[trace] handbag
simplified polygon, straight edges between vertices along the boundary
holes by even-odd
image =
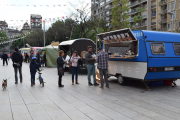
[[[59,70],[59,75],[63,76],[64,74],[64,70],[61,66]]]

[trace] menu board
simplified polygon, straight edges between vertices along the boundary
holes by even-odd
[[[124,41],[128,41],[137,40],[133,34],[130,28],[125,28],[127,29],[122,29],[114,31],[104,33],[96,35],[101,39],[101,41],[105,44],[114,43],[118,43]]]

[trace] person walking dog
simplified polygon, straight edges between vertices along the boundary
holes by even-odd
[[[18,83],[17,71],[19,70],[20,80],[21,84],[23,80],[22,79],[22,67],[23,57],[21,53],[20,54],[18,48],[15,48],[13,53],[12,56],[13,65],[15,73],[15,84],[19,84]]]
[[[95,73],[95,65],[94,64],[96,59],[95,58],[92,54],[92,47],[90,46],[88,46],[88,51],[85,55],[86,64],[88,73],[88,82],[89,86],[92,86],[93,84],[91,82],[91,72],[93,75],[94,82],[94,86],[98,86],[99,85],[96,80]]]
[[[64,70],[66,61],[65,61],[63,57],[64,55],[64,51],[62,50],[60,50],[58,54],[59,54],[59,57],[57,59],[57,68],[59,77],[58,84],[59,87],[64,87],[64,85],[62,85],[62,77],[64,74]]]
[[[75,77],[76,81],[76,84],[80,84],[78,82],[78,73],[79,69],[78,60],[81,59],[79,55],[78,57],[77,51],[74,51],[70,61],[72,62],[72,69],[71,67],[72,71],[72,85],[74,85],[74,75],[76,75],[76,79]]]
[[[108,57],[109,59],[108,53],[104,52],[101,47],[100,49],[99,47],[98,51],[100,52],[97,54],[97,58],[96,61],[98,64],[97,68],[99,69],[100,78],[101,82],[101,87],[99,88],[104,88],[104,84],[103,75],[106,83],[106,87],[109,88],[109,85],[107,76],[108,62]]]

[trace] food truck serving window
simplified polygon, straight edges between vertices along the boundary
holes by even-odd
[[[151,43],[151,48],[152,54],[157,55],[165,55],[166,54],[164,44],[162,43]]]
[[[180,43],[174,43],[174,50],[176,55],[180,55]]]
[[[109,47],[108,49],[108,53],[112,55],[116,55],[114,54],[119,55],[125,55],[126,51],[130,48],[128,47]]]

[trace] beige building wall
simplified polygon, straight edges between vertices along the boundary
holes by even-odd
[[[174,3],[175,3],[175,8],[176,15],[175,15],[176,17],[174,21],[174,25],[173,25],[174,27],[173,32],[177,32],[178,28],[179,30],[180,24],[180,0],[176,0],[176,3],[175,2],[175,0],[158,0],[159,6],[158,4],[158,9],[157,9],[159,14],[158,15],[158,21],[159,21],[157,26],[158,30],[163,31],[167,31],[171,32],[172,30],[172,18],[170,14],[168,14],[168,12],[172,12],[172,8],[173,8],[172,4]],[[162,3],[164,4],[161,4]]]

